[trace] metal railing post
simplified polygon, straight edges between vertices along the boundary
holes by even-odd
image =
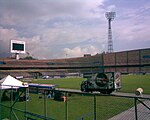
[[[2,112],[1,108],[2,109],[1,103],[2,95],[2,89],[0,89],[0,119],[1,120],[2,119],[1,115],[2,117],[2,113],[1,112]]]
[[[96,96],[94,94],[94,120],[96,120]]]
[[[26,111],[27,113],[27,88],[25,88],[25,120],[27,120]]]
[[[65,110],[66,116],[66,120],[68,120],[68,99],[67,92],[65,92],[66,101],[65,102],[66,106]]]
[[[46,119],[47,115],[47,104],[46,101],[47,103],[46,98],[46,91],[44,89],[44,116]]]
[[[12,112],[13,108],[12,110],[13,100],[13,87],[11,86],[10,101],[10,120],[12,120]]]
[[[134,99],[135,109],[135,120],[138,120],[137,107],[137,99],[139,98],[135,97]]]

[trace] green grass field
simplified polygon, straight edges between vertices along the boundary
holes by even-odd
[[[123,75],[122,78],[122,87],[120,91],[121,92],[125,92],[134,93],[136,89],[140,87],[144,89],[144,94],[150,94],[150,75]],[[80,86],[81,82],[85,79],[81,78],[62,78],[60,79],[47,80],[43,80],[37,79],[39,80],[35,80],[32,82],[39,83],[54,84],[58,85],[55,87],[62,88],[78,89],[80,89]]]
[[[97,119],[106,120],[119,113],[133,106],[134,106],[133,101],[134,100],[128,99],[120,98],[109,96],[108,97],[102,96],[97,96],[96,99],[96,113]],[[68,97],[67,108],[68,106],[68,120],[77,120],[82,118],[80,117],[87,116],[84,120],[92,120],[94,115],[93,112],[94,112],[93,96],[84,95],[70,94],[72,95]],[[47,116],[56,120],[65,120],[66,118],[66,103],[53,100],[54,99],[46,99],[46,102]],[[42,95],[34,94],[30,94],[30,99],[27,103],[27,105],[26,110],[29,112],[45,116],[44,111],[44,99],[39,99],[39,95],[40,96]],[[8,118],[10,115],[10,110],[6,108],[3,107],[2,112],[2,118]],[[17,102],[13,108],[24,110],[25,102]],[[14,110],[15,113],[20,120],[25,118],[23,113],[16,110]],[[6,105],[9,104],[10,106],[10,102],[5,102],[7,103],[2,103]],[[31,117],[34,118],[37,120],[42,120],[36,117]],[[12,117],[13,119],[11,120],[15,120],[14,115]]]
[[[85,79],[83,78],[59,78],[61,79],[57,79],[45,80],[46,79],[42,80],[44,79],[40,80],[42,79],[34,80],[33,81],[34,83],[38,83],[51,84],[56,84],[57,86],[55,87],[60,88],[65,88],[76,89],[80,89],[80,86],[81,82]]]
[[[136,89],[140,87],[143,88],[144,92],[144,94],[150,94],[150,75],[124,75],[126,76],[122,76],[122,88],[120,92],[125,92],[134,93]]]

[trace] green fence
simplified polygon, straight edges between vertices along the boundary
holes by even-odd
[[[10,99],[4,100],[2,99],[3,97],[4,90],[1,90],[0,95],[1,93],[0,108],[0,120],[6,119],[13,120],[108,120],[125,119],[123,120],[132,119],[139,120],[143,119],[145,120],[150,118],[150,98],[136,97],[127,96],[115,95],[104,95],[96,93],[94,93],[96,94],[75,92],[61,91],[42,90],[41,93],[31,93],[22,100],[23,96],[27,93],[26,90],[21,95],[21,91],[15,99],[11,98],[12,92],[15,90],[10,90]]]

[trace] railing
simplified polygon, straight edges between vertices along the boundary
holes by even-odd
[[[131,119],[139,120],[144,119],[149,119],[150,117],[150,98],[138,97],[134,96],[110,95],[104,95],[97,93],[91,94],[93,93],[86,93],[69,91],[57,90],[47,90],[43,89],[42,88],[41,93],[30,93],[29,98],[25,97],[24,101],[20,99],[23,95],[27,93],[27,90],[23,92],[23,91],[20,92],[18,97],[12,99],[13,92],[14,90],[7,91],[9,92],[11,96],[9,100],[5,101],[2,98],[0,102],[0,120],[2,120],[6,118],[12,120],[113,120],[120,119],[124,120]],[[1,99],[3,96],[3,94],[4,90],[1,90],[0,95],[1,93]]]

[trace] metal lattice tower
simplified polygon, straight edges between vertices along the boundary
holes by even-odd
[[[114,12],[106,12],[105,15],[108,20],[108,53],[114,52],[113,51],[113,47],[112,34],[111,25],[111,21],[113,21],[116,15],[116,13]]]

